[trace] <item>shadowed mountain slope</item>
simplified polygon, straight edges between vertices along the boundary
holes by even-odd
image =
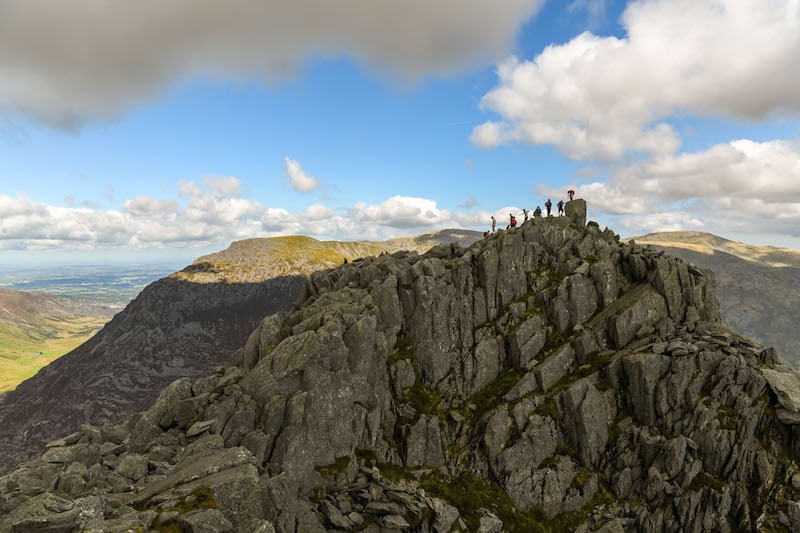
[[[784,531],[800,529],[800,375],[783,365],[779,356],[720,323],[714,275],[654,249],[619,242],[614,232],[556,217],[534,220],[461,249],[458,245],[436,247],[423,255],[401,251],[311,274],[293,311],[263,319],[232,364],[208,376],[173,381],[147,410],[112,428],[86,426],[48,446],[47,452],[0,479],[0,530],[147,530],[288,532],[381,531]],[[584,203],[576,199],[568,213]]]
[[[39,450],[46,441],[66,433],[83,423],[106,424],[119,421],[152,403],[159,390],[178,377],[205,375],[230,357],[265,314],[288,310],[302,283],[302,277],[277,278],[260,283],[192,283],[169,277],[152,284],[87,342],[43,368],[34,376],[0,398],[0,462],[5,468]]]
[[[797,318],[800,313],[800,251],[769,247],[758,247],[727,240],[706,233],[692,232],[664,232],[634,238],[637,243],[655,246],[700,267],[715,271],[719,289],[720,308],[723,320],[738,331],[766,345],[776,347],[784,358],[796,369],[800,368],[800,331],[797,326]]]

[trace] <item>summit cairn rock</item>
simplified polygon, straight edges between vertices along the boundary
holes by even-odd
[[[581,199],[576,199],[566,202],[564,209],[565,216],[572,220],[573,223],[581,227],[586,225],[587,217],[587,204],[585,200]]]
[[[422,255],[408,251],[361,260],[310,275],[293,310],[258,321],[238,357],[208,376],[174,380],[147,410],[110,429],[85,426],[49,443],[47,451],[0,478],[0,531],[112,531],[177,529],[262,532],[387,531],[452,532],[549,530],[554,525],[577,531],[788,531],[800,522],[800,376],[782,364],[779,356],[721,324],[713,275],[657,251],[621,241],[612,231],[585,221],[585,201],[568,202],[567,217],[537,218],[464,248],[444,245]]]

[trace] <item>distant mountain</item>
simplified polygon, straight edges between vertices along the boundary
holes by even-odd
[[[0,474],[13,464],[38,452],[45,442],[63,434],[83,423],[100,424],[114,423],[149,405],[160,389],[178,377],[195,378],[206,374],[225,362],[239,349],[262,318],[273,313],[290,311],[308,273],[367,256],[375,256],[404,247],[423,251],[436,244],[473,241],[481,236],[479,232],[445,230],[437,233],[384,242],[323,242],[307,237],[286,237],[255,239],[235,242],[226,250],[202,257],[184,269],[149,285],[120,313],[89,341],[44,368],[37,374],[0,398]]]
[[[77,304],[71,301],[43,293],[19,291],[0,288],[0,393],[13,389],[17,384],[33,375],[40,368],[86,341],[108,321],[115,311],[108,307]]]
[[[754,246],[724,239],[711,234],[699,232],[662,232],[633,238],[637,244],[655,246],[698,266],[710,269],[716,273],[721,310],[723,320],[737,330],[768,346],[774,346],[795,369],[800,369],[800,332],[796,322],[800,314],[800,251],[782,248]]]
[[[482,237],[480,231],[447,229],[436,232],[381,241],[321,241],[305,236],[294,236],[248,239],[232,243],[228,249],[199,258],[190,266],[175,275],[181,279],[194,282],[218,281],[235,282],[249,282],[287,275],[307,275],[316,271],[337,266],[344,262],[366,257],[406,250],[422,253],[437,245],[455,243],[468,246]]]

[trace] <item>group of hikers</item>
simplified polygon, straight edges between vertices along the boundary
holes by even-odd
[[[516,216],[510,212],[509,217],[509,223],[506,228],[507,229],[515,228],[517,224]],[[560,199],[557,204],[557,215],[560,216],[564,215],[564,210],[565,202]],[[551,216],[552,203],[549,197],[544,204],[546,211],[546,216],[549,217]],[[542,217],[542,209],[538,205],[532,213],[533,217]],[[494,216],[491,216],[491,233],[495,233],[496,229],[496,220]],[[569,202],[573,200],[575,192],[574,189],[569,189],[567,193],[569,197]],[[529,212],[527,209],[523,209],[524,222],[529,219]],[[484,232],[484,236],[488,236],[490,232]]]

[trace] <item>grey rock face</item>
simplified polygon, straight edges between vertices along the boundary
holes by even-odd
[[[540,316],[536,315],[526,320],[513,330],[509,336],[509,341],[511,361],[515,368],[521,369],[526,367],[529,363],[537,357],[544,346],[547,337],[544,319]]]
[[[663,297],[655,290],[648,286],[641,286],[613,303],[619,309],[612,319],[610,325],[609,336],[617,348],[625,347],[642,332],[647,332],[659,322],[667,317],[667,307]]]
[[[444,464],[444,455],[442,451],[441,436],[439,426],[439,419],[434,416],[429,417],[421,416],[417,423],[409,428],[406,438],[406,453],[405,464],[410,467],[427,466],[440,466]]]
[[[583,226],[586,224],[587,216],[587,205],[584,199],[576,199],[566,202],[564,210],[565,216],[571,219],[573,223],[579,226]]]
[[[575,360],[575,353],[573,349],[570,345],[564,345],[555,353],[543,361],[534,368],[534,374],[541,390],[546,391],[560,379],[569,372]]]
[[[469,247],[439,247],[424,255],[397,252],[310,275],[295,308],[284,317],[272,315],[256,324],[235,364],[206,377],[172,382],[149,408],[114,430],[90,426],[50,444],[47,452],[0,478],[0,530],[29,530],[51,520],[69,528],[183,527],[241,531],[490,531],[548,526],[547,521],[574,520],[579,531],[709,531],[735,524],[745,530],[790,527],[796,515],[800,474],[795,431],[800,415],[798,376],[780,365],[778,357],[720,324],[712,276],[655,251],[620,242],[612,232],[567,216],[532,220],[513,230],[500,232]]]

